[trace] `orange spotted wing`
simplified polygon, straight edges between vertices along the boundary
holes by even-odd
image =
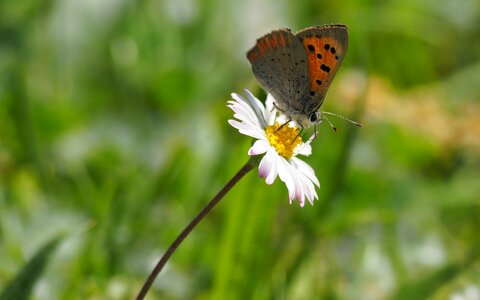
[[[348,45],[348,31],[346,26],[342,25],[323,25],[325,26],[310,27],[300,31],[297,35],[303,45],[306,52],[307,58],[309,86],[313,101],[317,109],[321,106],[328,89],[333,79],[345,56]]]

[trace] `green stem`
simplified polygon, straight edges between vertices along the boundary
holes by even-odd
[[[255,164],[253,159],[250,159],[220,191],[200,212],[186,227],[174,241],[161,258],[145,282],[136,299],[141,300],[145,297],[154,281],[165,265],[171,256],[184,239],[185,239],[196,226],[214,207],[233,186],[245,175],[254,168]]]

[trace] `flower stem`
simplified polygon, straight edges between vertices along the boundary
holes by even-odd
[[[196,226],[213,208],[234,185],[245,175],[254,168],[255,164],[253,159],[250,159],[220,191],[200,212],[185,228],[170,246],[161,258],[145,282],[136,299],[141,300],[145,297],[151,286],[171,256],[184,239],[185,239]]]

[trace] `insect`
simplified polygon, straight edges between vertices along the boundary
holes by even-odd
[[[319,109],[323,102],[328,89],[344,58],[348,47],[348,31],[347,26],[338,24],[308,27],[293,35],[290,29],[281,29],[273,31],[258,39],[254,47],[247,52],[247,57],[251,65],[253,73],[262,87],[275,98],[275,107],[303,128],[321,123],[325,118],[335,131],[336,130],[324,114],[333,115],[349,121],[357,126],[361,125],[344,117],[328,112],[320,112]]]

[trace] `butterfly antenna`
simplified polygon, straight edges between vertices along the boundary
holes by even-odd
[[[362,124],[359,123],[345,117],[331,112],[322,111],[323,114],[325,114],[337,117],[349,122],[354,125],[358,127],[362,127]],[[326,117],[324,118],[330,123]]]
[[[333,130],[333,131],[337,132],[337,129],[325,115],[323,117],[329,124]]]

